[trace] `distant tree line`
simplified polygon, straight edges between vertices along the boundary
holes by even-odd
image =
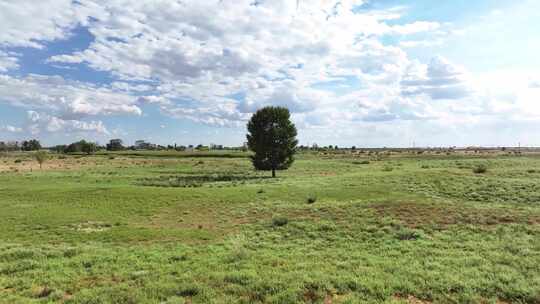
[[[98,151],[99,149],[97,144],[92,142],[89,142],[84,140],[80,140],[80,141],[75,142],[68,145],[58,145],[50,149],[58,153],[81,153],[92,154]]]
[[[42,149],[42,147],[39,141],[35,139],[30,139],[32,140],[25,140],[21,142],[15,141],[6,142],[0,141],[0,151],[4,152],[15,151],[37,151],[41,149]]]

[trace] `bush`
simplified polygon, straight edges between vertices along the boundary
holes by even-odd
[[[486,165],[482,164],[478,165],[473,168],[473,173],[477,174],[481,174],[486,173],[488,168],[487,167]]]
[[[382,170],[386,172],[388,172],[393,171],[393,167],[389,165],[385,165]]]
[[[422,235],[421,231],[410,229],[404,228],[397,231],[396,236],[397,239],[402,241],[415,240],[419,239],[423,236]]]
[[[315,196],[312,196],[308,197],[306,201],[308,204],[312,204],[316,202],[317,198]]]
[[[285,217],[274,217],[272,220],[272,226],[277,227],[279,227],[284,226],[288,224],[288,219]]]
[[[356,165],[365,165],[370,164],[370,161],[368,160],[364,160],[360,161],[353,161],[352,163]]]

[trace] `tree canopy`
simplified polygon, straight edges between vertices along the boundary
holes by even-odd
[[[46,151],[40,150],[36,152],[35,152],[34,156],[40,167],[41,170],[42,168],[42,164],[46,161],[48,157],[48,153]]]
[[[80,153],[82,152],[87,154],[91,154],[97,151],[97,146],[95,143],[84,141],[86,140],[80,140],[82,141],[75,142],[65,147],[64,153]]]
[[[294,156],[298,141],[296,140],[297,132],[295,125],[290,120],[290,114],[288,108],[268,106],[258,110],[251,118],[247,126],[248,132],[247,137],[248,148],[255,153],[251,158],[254,167],[258,170],[272,170],[272,176],[275,177],[275,171],[289,168],[294,161]]]
[[[24,151],[36,151],[41,149],[41,145],[39,141],[35,139],[31,139],[33,140],[23,141],[21,145],[21,149]]]

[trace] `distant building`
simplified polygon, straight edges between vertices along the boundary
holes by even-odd
[[[137,140],[136,142],[135,140],[134,148],[137,150],[147,150],[156,149],[157,147],[157,145],[155,144],[149,143],[143,140]]]
[[[108,151],[117,151],[122,150],[124,149],[123,142],[121,139],[111,139],[109,143],[106,147]]]
[[[120,139],[111,139],[110,142],[111,145],[123,145],[123,141]]]

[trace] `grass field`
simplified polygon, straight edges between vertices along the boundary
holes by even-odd
[[[29,155],[4,155],[0,160],[0,303],[377,303],[540,303],[540,156],[395,155],[376,162],[366,156],[301,154],[290,170],[278,173],[278,178],[272,180],[267,172],[255,172],[243,153],[207,155],[164,153],[56,157],[45,163],[42,171]],[[480,163],[487,167],[486,173],[472,173]]]

